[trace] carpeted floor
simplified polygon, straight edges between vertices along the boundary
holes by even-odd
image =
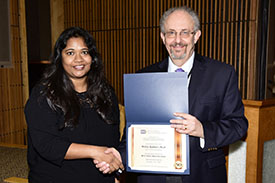
[[[26,157],[27,153],[27,149],[19,148],[8,147],[4,147],[0,146],[0,183],[4,183],[3,179],[10,177],[16,177],[27,178],[28,172],[27,158]]]

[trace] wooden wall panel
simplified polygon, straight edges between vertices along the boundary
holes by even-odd
[[[13,68],[1,68],[0,71],[0,142],[8,143],[13,144],[26,144],[26,125],[24,119],[24,115],[23,111],[25,102],[28,97],[28,91],[27,64],[26,47],[22,48],[21,45],[26,46],[25,37],[23,38],[24,33],[22,33],[24,21],[25,16],[24,15],[24,1],[10,0],[11,30],[12,56]],[[23,12],[19,17],[19,11]],[[26,55],[22,57],[22,53]]]
[[[72,26],[79,26],[85,28],[95,37],[98,49],[102,56],[105,66],[106,76],[114,87],[121,103],[123,103],[123,87],[122,82],[124,73],[132,73],[146,66],[161,60],[168,56],[160,38],[159,20],[163,12],[171,7],[187,5],[197,11],[201,21],[202,36],[197,45],[197,52],[205,56],[210,57],[225,62],[234,66],[239,77],[239,88],[244,99],[256,99],[257,83],[256,59],[257,39],[257,18],[258,0],[225,0],[221,1],[215,0],[166,0],[162,1],[154,0],[149,1],[145,0],[134,1],[130,0],[107,0],[103,1],[89,0],[82,0],[78,1],[70,0],[64,0],[64,18],[65,28]]]
[[[264,143],[267,141],[275,139],[275,131],[273,130],[275,126],[275,118],[270,117],[275,115],[275,99],[270,99],[268,100],[256,101],[244,100],[245,114],[249,122],[249,127],[246,140],[247,144],[246,167],[246,183],[262,183],[262,175]]]
[[[107,0],[103,1],[91,0],[63,0],[61,4],[63,4],[64,15],[59,22],[63,26],[63,17],[64,19],[64,28],[72,26],[80,26],[90,31],[96,40],[99,51],[102,55],[105,66],[106,75],[115,89],[121,103],[123,104],[123,73],[132,73],[148,65],[156,62],[166,57],[167,53],[160,39],[159,20],[163,12],[169,8],[175,6],[187,5],[196,10],[200,16],[201,22],[202,35],[196,50],[201,54],[230,64],[234,66],[239,76],[239,87],[244,99],[256,99],[257,89],[257,37],[259,0],[224,0],[220,1],[216,0],[149,0],[151,1],[143,0],[136,1],[130,0]],[[11,143],[25,143],[25,124],[23,110],[26,99],[28,96],[28,77],[26,63],[27,58],[25,36],[25,19],[24,0],[10,0],[11,18],[12,48],[12,56],[13,68],[7,69],[0,69],[0,141]]]
[[[61,33],[64,29],[64,13],[63,0],[50,0],[51,22],[51,27],[53,27],[54,27],[54,29],[52,28],[51,31],[51,37],[52,49],[54,46],[55,42]]]

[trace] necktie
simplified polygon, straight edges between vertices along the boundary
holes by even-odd
[[[176,72],[186,72],[181,68],[179,68],[174,71]]]

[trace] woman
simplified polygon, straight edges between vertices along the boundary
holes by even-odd
[[[113,148],[106,147],[117,147],[119,142],[119,111],[116,97],[112,88],[107,82],[104,76],[103,69],[103,65],[96,48],[94,38],[86,31],[77,27],[73,27],[66,30],[61,34],[56,43],[50,65],[44,74],[41,81],[33,88],[32,93],[25,107],[25,112],[28,128],[28,147],[29,183],[52,182],[62,183],[75,182],[114,182],[114,175],[112,172],[123,167],[119,153]],[[109,167],[102,174],[92,162],[105,162]]]

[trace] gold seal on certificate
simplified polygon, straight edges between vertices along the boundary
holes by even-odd
[[[181,134],[175,131],[175,129],[170,127],[170,125],[148,124],[133,124],[128,127],[128,165],[131,170],[141,171],[145,172],[148,171],[150,172],[175,174],[184,173],[187,168],[187,159],[188,161],[186,144],[187,142],[187,137],[185,134]]]
[[[183,165],[181,161],[176,161],[175,164],[175,168],[178,169],[182,169]]]

